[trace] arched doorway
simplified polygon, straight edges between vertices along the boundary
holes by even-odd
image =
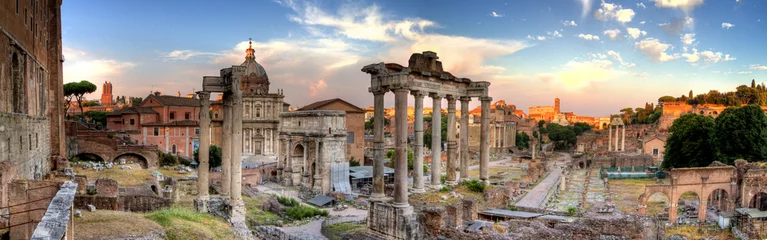
[[[75,156],[75,158],[79,159],[81,161],[103,162],[104,160],[102,157],[96,154],[90,153],[80,153]]]
[[[291,156],[292,157],[291,162],[292,162],[291,166],[296,166],[303,171],[304,146],[301,144],[297,144],[294,148],[292,153]]]
[[[750,201],[749,208],[756,208],[760,210],[761,211],[766,211],[767,209],[767,193],[762,192],[758,192],[760,193],[755,194]]]
[[[722,189],[717,189],[712,191],[708,197],[707,202],[709,209],[713,209],[713,213],[724,211],[729,211],[730,203],[730,198],[726,190]]]
[[[679,222],[687,221],[690,222],[697,222],[699,207],[700,199],[699,195],[695,192],[691,191],[687,191],[680,195],[677,203],[678,209],[677,216],[682,221],[676,221]]]
[[[649,196],[646,204],[647,208],[646,214],[650,216],[663,215],[664,218],[668,218],[668,214],[670,205],[670,198],[665,194],[661,192],[657,192]]]
[[[113,163],[118,163],[122,162],[120,161],[124,159],[126,164],[130,162],[136,163],[140,165],[143,168],[148,168],[148,161],[144,156],[134,153],[125,153],[120,155],[119,155],[113,159]]]

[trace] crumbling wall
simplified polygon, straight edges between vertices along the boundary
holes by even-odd
[[[504,208],[509,205],[511,198],[511,192],[509,188],[499,187],[484,193],[484,199],[486,204],[488,208]]]

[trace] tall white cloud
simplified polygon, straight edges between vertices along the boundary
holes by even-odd
[[[639,50],[645,55],[656,61],[660,62],[664,62],[673,60],[678,59],[678,56],[672,55],[667,53],[666,51],[674,47],[670,44],[661,43],[659,40],[652,38],[648,38],[635,43],[635,47]]]
[[[627,28],[626,30],[629,35],[630,36],[635,39],[636,39],[642,36],[644,36],[648,33],[645,31],[643,31],[638,28]]]
[[[681,41],[686,45],[690,45],[697,39],[693,38],[696,36],[695,35],[694,33],[688,33],[681,36]]]

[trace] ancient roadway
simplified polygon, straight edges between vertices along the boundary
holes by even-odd
[[[543,202],[548,192],[552,187],[556,187],[559,179],[562,173],[562,169],[557,165],[564,165],[559,163],[563,160],[568,163],[571,158],[569,154],[564,153],[560,153],[562,155],[555,166],[548,166],[554,169],[551,173],[524,196],[516,205],[522,207],[538,208]]]

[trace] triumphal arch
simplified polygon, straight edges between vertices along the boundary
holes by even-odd
[[[423,100],[427,95],[433,99],[432,129],[441,129],[441,102],[444,97],[448,104],[447,126],[456,126],[456,100],[461,101],[461,113],[460,178],[467,179],[469,155],[468,150],[468,120],[469,102],[473,98],[478,98],[481,102],[480,163],[480,180],[488,182],[490,104],[492,100],[488,95],[489,82],[482,81],[474,82],[467,78],[459,78],[444,70],[435,52],[412,53],[407,67],[394,63],[378,63],[365,66],[362,71],[371,75],[371,85],[369,90],[374,96],[374,158],[373,191],[371,196],[368,221],[369,228],[374,232],[399,239],[417,239],[418,225],[413,208],[408,202],[408,166],[407,161],[408,117],[407,113],[408,95],[413,95],[415,102],[414,131],[415,136],[414,151],[414,168],[413,193],[425,192],[422,167],[424,155],[423,146]],[[384,95],[391,90],[395,96],[395,146],[396,150],[394,196],[393,202],[386,198],[384,192]],[[447,184],[457,184],[458,176],[455,170],[459,165],[456,138],[456,127],[447,127]],[[441,150],[440,141],[432,141],[431,187],[440,188],[440,170]],[[432,131],[432,139],[441,139],[441,131]]]

